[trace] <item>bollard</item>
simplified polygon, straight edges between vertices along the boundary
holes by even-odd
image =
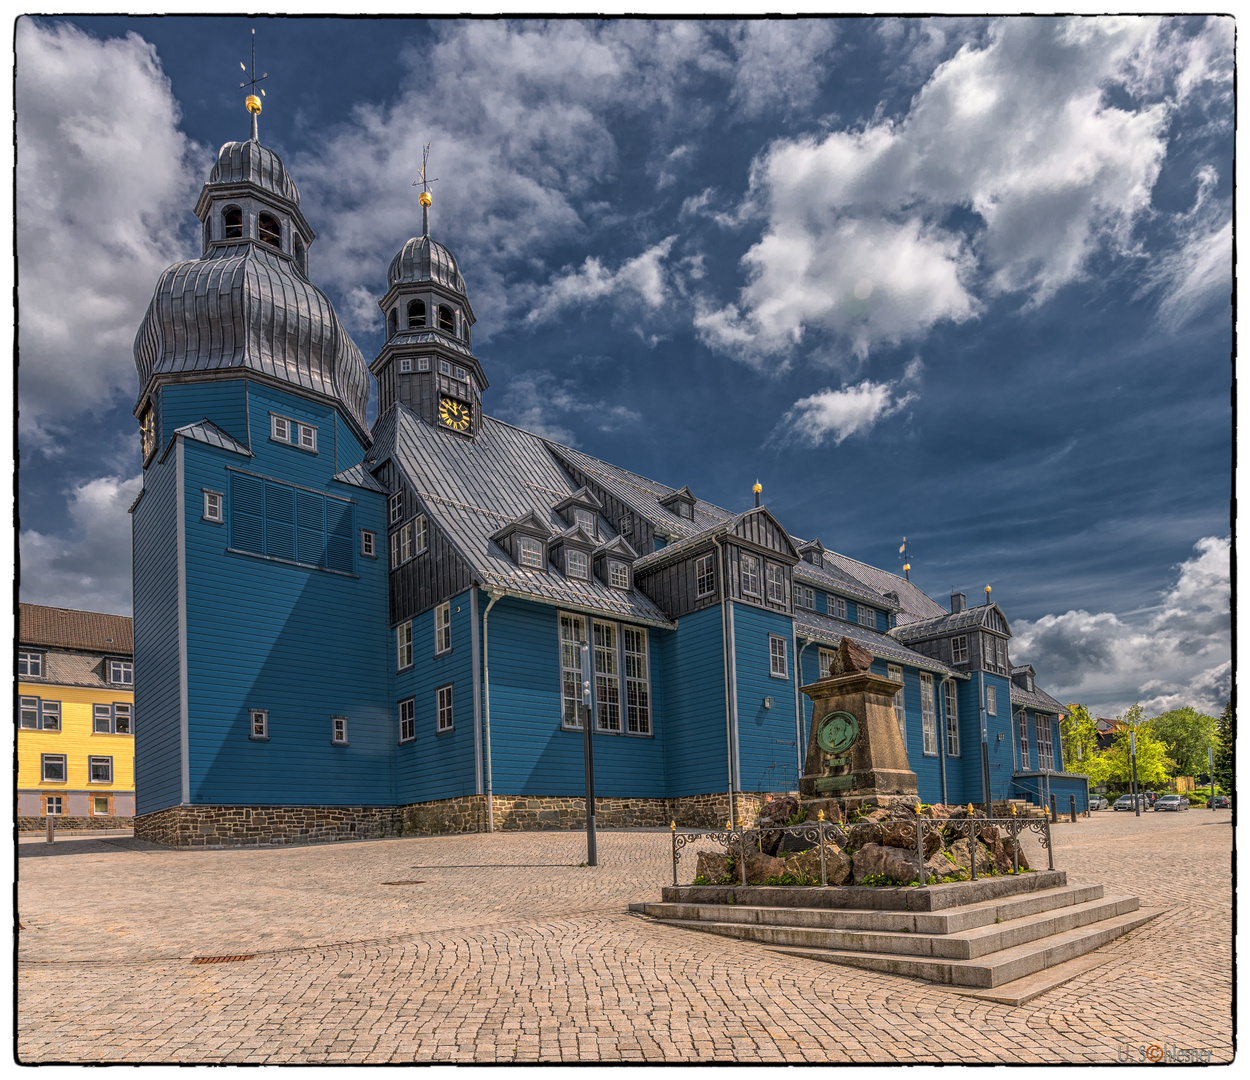
[[[1051,793],[1050,800],[1051,822],[1056,823],[1058,822],[1057,801],[1057,796]]]
[[[46,843],[54,843],[55,828],[53,816],[49,815],[46,818]]]
[[[1077,819],[1076,800],[1075,795],[1070,795],[1070,819],[1072,823],[1075,823]]]

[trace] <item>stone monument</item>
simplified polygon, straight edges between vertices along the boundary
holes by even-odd
[[[828,800],[826,817],[836,820],[849,810],[871,803],[879,807],[919,805],[916,775],[911,769],[892,703],[901,683],[870,672],[873,655],[847,637],[842,638],[828,677],[800,688],[813,701],[813,719],[806,753],[805,772],[798,787],[811,812],[822,800]]]

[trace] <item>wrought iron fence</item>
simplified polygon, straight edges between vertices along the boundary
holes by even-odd
[[[707,830],[678,829],[675,822],[671,825],[673,885],[678,886],[678,866],[683,850],[696,840],[711,840],[725,849],[726,857],[734,857],[742,885],[746,885],[746,864],[749,851],[761,849],[762,838],[766,835],[771,838],[779,833],[807,841],[819,847],[822,886],[827,885],[827,847],[831,839],[841,847],[845,847],[848,839],[847,826],[821,820],[788,826],[742,827]],[[1049,870],[1055,870],[1049,818],[1014,817],[977,818],[919,819],[892,824],[913,825],[916,835],[916,849],[922,868],[926,860],[924,853],[926,832],[934,829],[974,841],[987,827],[995,827],[1012,839],[1013,873],[1019,873],[1019,836],[1030,831],[1038,832],[1041,846],[1047,850]],[[969,869],[972,881],[977,879],[978,852],[972,848]]]

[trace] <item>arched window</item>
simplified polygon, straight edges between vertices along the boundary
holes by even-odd
[[[206,252],[211,240],[211,218],[207,218],[203,224],[203,250]]]
[[[470,340],[470,333],[469,320],[463,316],[461,329],[462,331],[462,337],[466,344],[468,344]]]
[[[387,318],[387,335],[388,339],[394,337],[397,331],[397,308],[392,308],[389,312]]]
[[[281,227],[278,221],[272,216],[262,212],[258,218],[258,229],[260,241],[273,247],[281,249]]]
[[[449,331],[454,333],[455,326],[453,313],[451,308],[445,305],[439,305],[438,310],[438,321],[439,329]]]
[[[422,328],[426,326],[426,307],[424,301],[420,300],[414,300],[409,302],[407,309],[408,324],[409,328]]]
[[[222,215],[223,225],[223,235],[225,239],[238,239],[243,237],[243,222],[241,209],[236,206],[230,206],[225,208]]]
[[[303,241],[296,233],[293,237],[293,251],[297,268],[306,276],[307,275],[306,254],[306,250]]]

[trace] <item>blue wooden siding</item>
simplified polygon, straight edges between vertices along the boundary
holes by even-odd
[[[246,383],[242,378],[193,384],[176,384],[163,387],[160,393],[161,432],[164,439],[170,438],[176,428],[208,419],[239,442],[248,445],[247,402]]]
[[[470,593],[466,591],[450,600],[451,630],[451,651],[436,655],[434,609],[412,619],[414,666],[394,675],[394,690],[390,708],[390,740],[396,759],[396,793],[400,804],[471,795],[476,792],[475,770]],[[399,702],[411,697],[414,701],[415,741],[399,745]],[[445,685],[452,685],[453,729],[438,732],[437,690]],[[390,641],[387,655],[390,666],[394,671],[398,657],[395,631],[389,628]],[[498,604],[490,617],[493,624]]]
[[[163,463],[155,458],[144,475],[144,493],[132,515],[133,553],[133,594],[135,678],[135,754],[136,814],[144,814],[178,804],[181,799],[181,777],[176,483],[177,455],[171,452]]]
[[[226,466],[240,462],[236,454],[188,441],[185,454],[189,705],[191,736],[191,798],[193,803],[326,804],[388,804],[394,801],[389,645],[386,621],[386,567],[382,560],[359,559],[359,576],[335,574],[227,551],[228,527],[202,521],[201,486],[228,492]],[[291,467],[300,482],[326,490],[333,472],[333,454],[307,455],[280,445],[257,455],[262,464]],[[356,524],[385,533],[385,497],[378,493],[354,489]],[[249,740],[249,709],[269,711],[269,742]],[[331,746],[331,716],[347,716],[349,746]],[[308,414],[288,408],[297,420]],[[280,481],[293,479],[275,470]]]
[[[790,617],[753,606],[734,603],[734,632],[740,788],[747,791],[785,790],[793,783],[795,758],[793,622]],[[787,654],[787,674],[784,679],[770,674],[770,634],[785,641]],[[772,697],[772,708],[765,708],[763,700]]]
[[[667,796],[674,797],[728,790],[729,785],[723,648],[722,609],[717,605],[680,617],[678,631],[651,631],[653,669],[659,672],[663,685],[664,739],[663,766],[667,779]]]
[[[558,615],[555,608],[506,597],[496,603],[489,616],[491,747],[494,793],[516,795],[578,795],[584,793],[583,733],[562,728]],[[652,676],[652,737],[596,732],[594,736],[595,788],[598,796],[664,797],[665,789],[661,736],[664,718]],[[649,632],[649,652],[655,669],[655,632]]]
[[[333,407],[308,400],[263,384],[248,381],[248,409],[250,420],[250,448],[256,456],[240,466],[255,472],[293,483],[325,490],[326,481],[336,473],[361,461],[364,455],[363,448],[339,419]],[[299,423],[311,425],[317,428],[317,452],[313,453],[295,446],[271,439],[271,413]]]

